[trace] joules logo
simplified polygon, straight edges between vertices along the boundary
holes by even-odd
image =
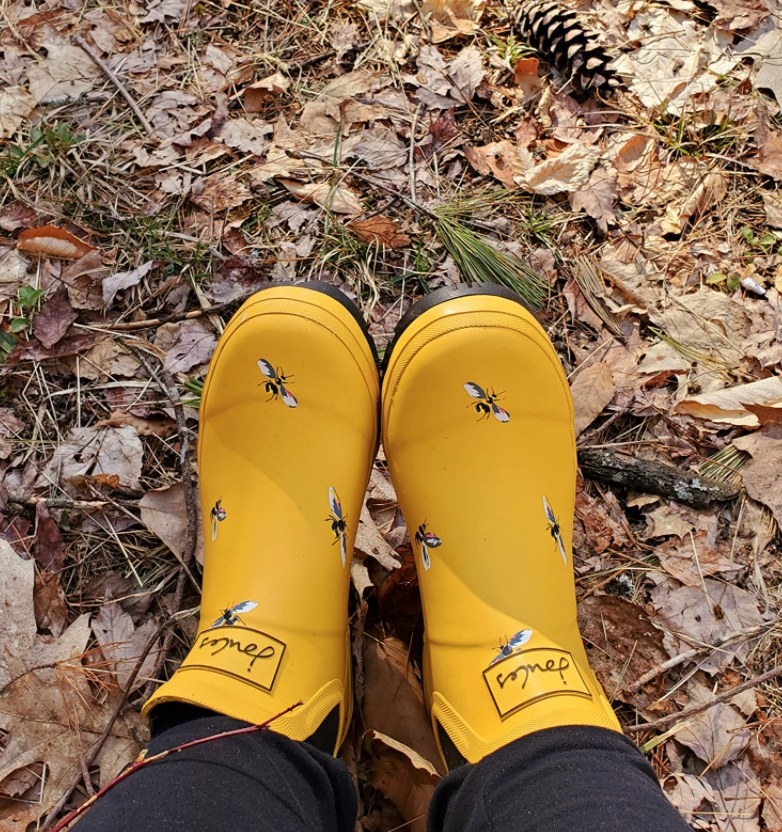
[[[180,670],[208,670],[233,677],[271,693],[286,647],[284,643],[265,633],[245,627],[233,625],[217,628],[211,628],[200,635],[190,653],[182,664]]]
[[[571,654],[567,651],[556,648],[539,647],[514,653],[507,658],[493,664],[482,673],[499,714],[502,719],[534,703],[553,696],[570,695],[593,698]]]

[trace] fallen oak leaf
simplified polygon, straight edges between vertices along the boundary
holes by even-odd
[[[382,246],[392,249],[407,247],[411,242],[411,238],[403,232],[397,223],[386,217],[379,215],[366,220],[353,220],[348,223],[348,228],[365,243]]]
[[[745,402],[741,402],[741,406],[756,416],[761,427],[770,426],[782,426],[782,403],[775,405],[768,405]]]
[[[428,807],[436,786],[441,777],[432,764],[406,745],[378,731],[370,730],[365,736],[364,742],[374,759],[372,781],[372,786],[379,791],[394,804],[411,832],[425,832]]]
[[[108,418],[98,421],[94,427],[121,427],[125,425],[131,425],[139,436],[147,436],[152,435],[162,438],[166,438],[177,432],[177,422],[166,415],[159,418],[142,418],[128,411],[114,410]]]
[[[364,209],[357,194],[346,186],[341,184],[333,185],[327,182],[315,183],[302,183],[289,179],[276,180],[295,196],[305,202],[310,202],[338,214],[354,214],[361,213]]]
[[[41,311],[34,316],[33,325],[33,332],[44,347],[51,348],[63,338],[77,316],[70,303],[67,287],[61,284],[46,300]]]
[[[97,248],[67,231],[52,225],[27,229],[20,234],[17,243],[17,249],[24,252],[65,259],[78,259]]]

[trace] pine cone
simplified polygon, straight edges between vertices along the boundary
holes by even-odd
[[[613,60],[599,43],[597,34],[587,28],[580,22],[576,13],[550,0],[522,0],[508,8],[513,24],[523,39],[539,52],[541,56],[572,80],[577,89],[606,93],[620,84],[612,65]]]

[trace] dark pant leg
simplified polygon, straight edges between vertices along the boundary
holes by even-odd
[[[619,733],[600,728],[573,726],[544,730],[515,741],[493,753],[477,764],[463,766],[453,771],[438,785],[430,808],[428,829],[432,832],[474,832],[489,830],[527,832],[685,832],[690,828],[664,795],[650,766],[633,744]]]
[[[215,740],[171,755],[136,772],[100,799],[73,828],[79,832],[228,832],[353,832],[358,807],[351,777],[342,762],[306,743],[295,742],[266,729],[253,733]],[[217,714],[197,718],[168,728],[152,738],[148,756],[195,739],[242,727],[246,724]]]

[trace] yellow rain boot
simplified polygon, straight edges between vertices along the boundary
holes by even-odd
[[[298,741],[311,737],[329,716],[329,750],[336,750],[345,735],[352,710],[352,696],[347,611],[351,557],[361,507],[377,447],[379,383],[374,347],[357,310],[343,294],[327,284],[311,283],[300,286],[273,286],[252,296],[232,318],[215,351],[202,394],[198,454],[205,555],[199,630],[192,649],[172,678],[145,704],[145,714],[163,703],[184,702],[252,723],[262,723],[300,700],[304,704],[269,727]]]
[[[571,546],[576,464],[573,409],[567,381],[549,338],[514,293],[496,286],[437,291],[415,306],[402,322],[388,354],[382,394],[383,444],[416,557],[425,625],[424,682],[433,725],[446,763],[474,762],[515,739],[552,726],[589,725],[621,730],[612,710],[588,663],[577,626]]]

